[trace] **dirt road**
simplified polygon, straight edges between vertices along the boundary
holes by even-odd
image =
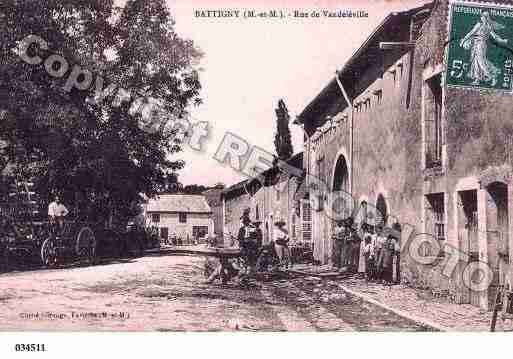
[[[197,256],[149,256],[133,260],[119,261],[84,267],[0,274],[0,330],[87,331],[219,331],[234,330],[263,331],[334,330],[349,331],[362,330],[395,331],[401,330],[420,331],[429,329],[347,294],[340,289],[337,281],[323,280],[312,277],[270,281],[247,289],[235,284],[223,286],[219,284],[209,285],[203,284],[203,259]]]

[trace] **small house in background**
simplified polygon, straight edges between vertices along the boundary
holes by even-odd
[[[213,234],[214,227],[212,217],[212,211],[203,195],[165,194],[149,200],[146,206],[146,226],[152,228],[158,228],[159,237],[166,240],[171,235],[175,235],[182,239],[183,243],[190,243],[195,237],[202,237],[206,234],[210,235]]]

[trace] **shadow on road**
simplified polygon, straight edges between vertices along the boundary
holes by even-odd
[[[38,272],[53,271],[89,267],[99,267],[120,264],[132,263],[136,262],[137,258],[103,258],[98,260],[93,264],[86,262],[71,262],[67,263],[59,264],[51,268],[48,268],[40,264],[24,265],[20,265],[10,269],[6,271],[0,272],[0,275],[8,275],[23,274],[33,272]]]

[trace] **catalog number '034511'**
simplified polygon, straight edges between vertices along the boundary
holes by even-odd
[[[45,345],[43,344],[15,344],[15,351],[18,352],[42,352],[46,351]]]

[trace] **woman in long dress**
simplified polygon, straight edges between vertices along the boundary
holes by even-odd
[[[474,85],[478,85],[482,81],[491,82],[492,87],[496,85],[498,76],[502,71],[487,59],[487,48],[490,37],[499,43],[506,44],[508,40],[502,38],[495,32],[504,28],[504,26],[492,20],[488,12],[483,12],[479,21],[474,27],[460,42],[460,46],[467,50],[471,50],[470,65],[470,70],[467,75],[472,80]]]

